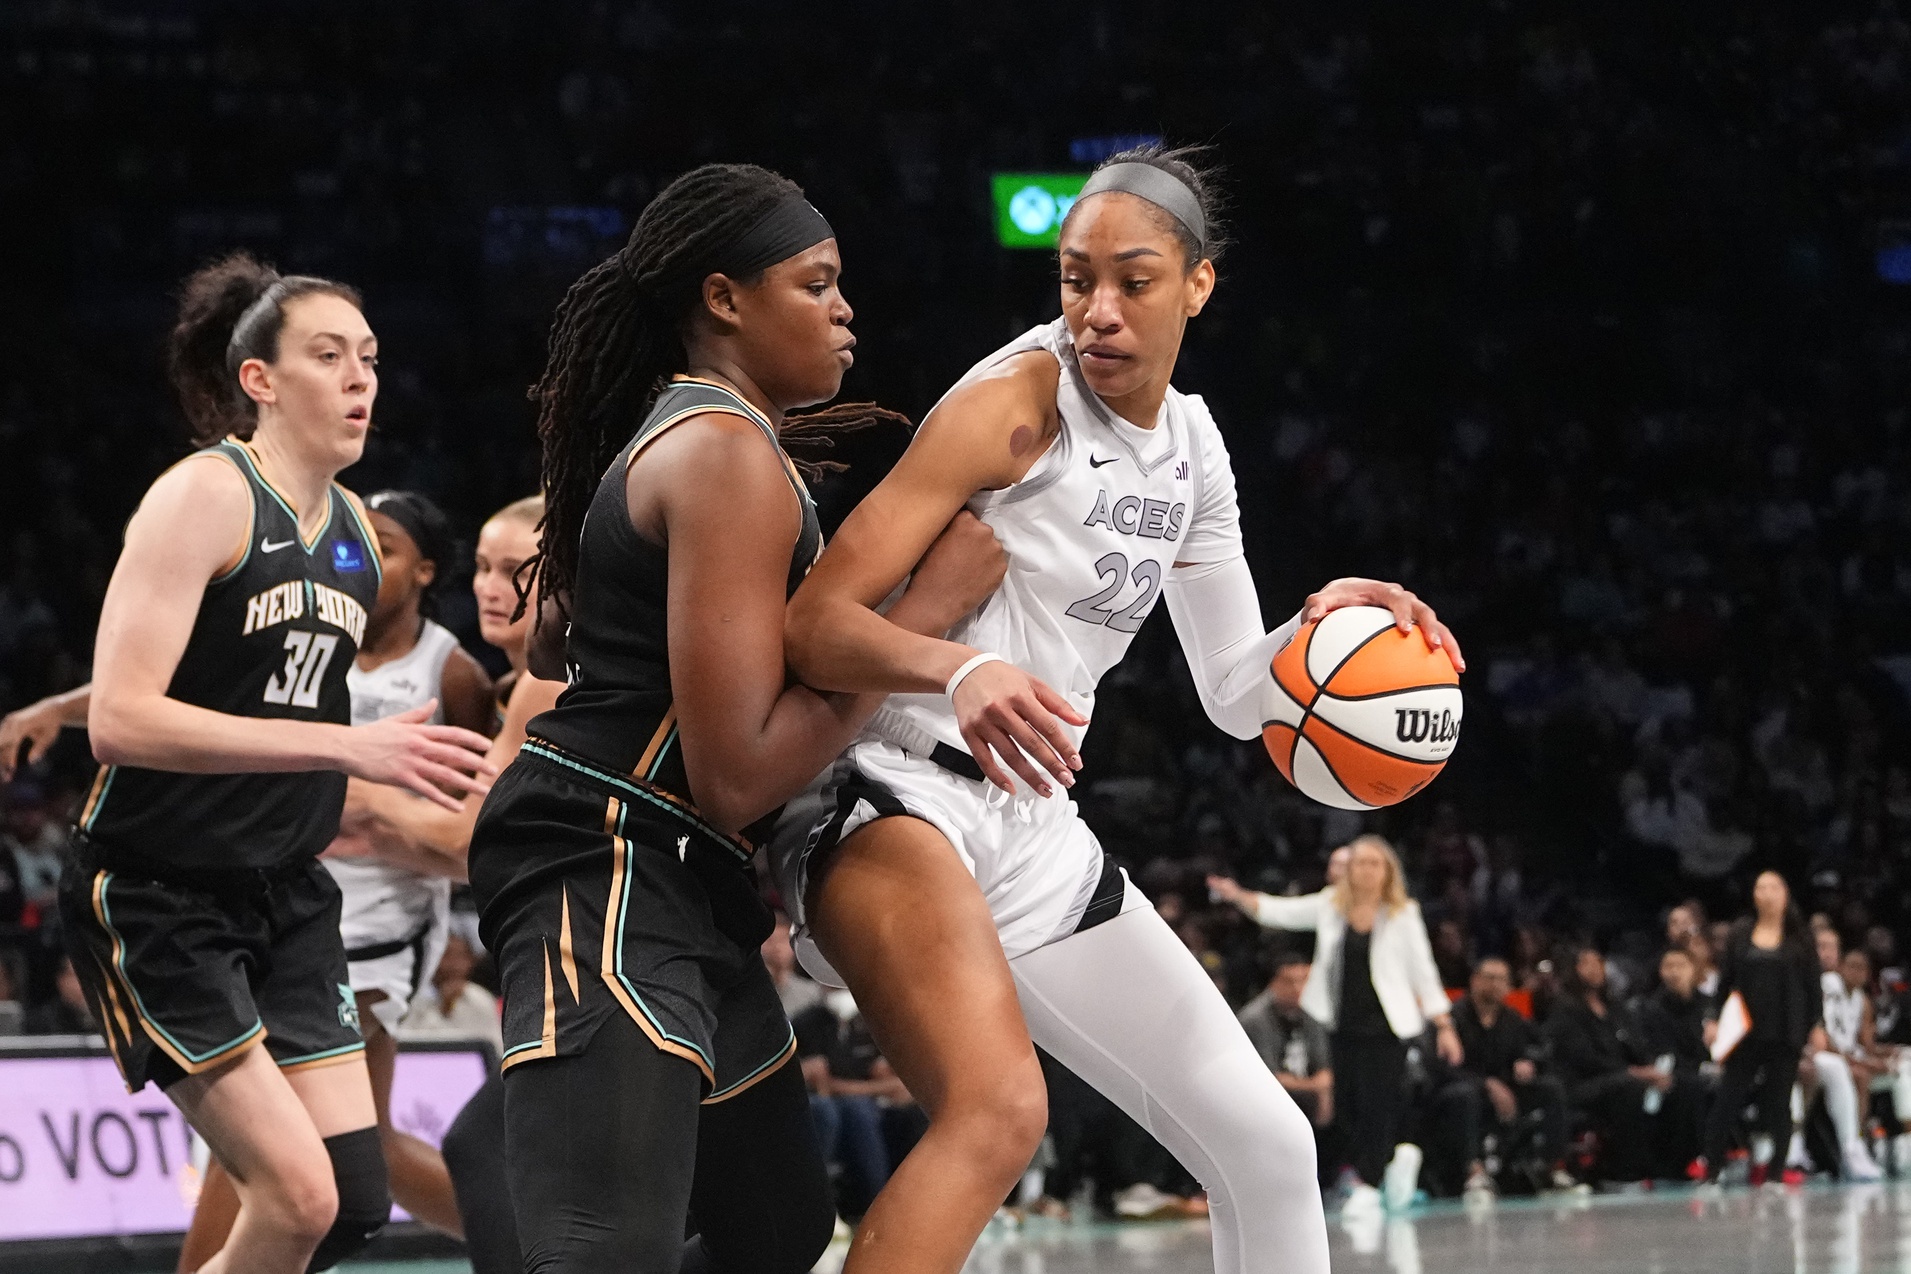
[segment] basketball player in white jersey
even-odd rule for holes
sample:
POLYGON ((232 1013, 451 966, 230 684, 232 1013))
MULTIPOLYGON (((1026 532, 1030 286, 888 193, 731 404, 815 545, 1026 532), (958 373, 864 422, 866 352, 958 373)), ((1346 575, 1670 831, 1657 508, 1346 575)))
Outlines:
POLYGON ((1270 659, 1302 620, 1344 605, 1384 605, 1460 664, 1459 652, 1430 609, 1397 585, 1341 579, 1309 598, 1302 614, 1268 634, 1242 551, 1230 459, 1204 403, 1168 385, 1185 327, 1211 294, 1218 241, 1204 182, 1185 154, 1151 149, 1116 156, 1094 174, 1061 230, 1062 319, 1023 335, 978 365, 939 403, 891 474, 850 516, 792 602, 785 642, 794 670, 819 690, 896 692, 856 744, 786 811, 773 842, 785 902, 796 914, 798 955, 819 980, 850 987, 894 1069, 931 1114, 931 1128, 869 1210, 844 1274, 953 1274, 1035 1150, 1046 1121, 1044 1086, 1030 1037, 1121 1106, 1181 1159, 1209 1190, 1216 1274, 1323 1274, 1329 1261, 1309 1123, 1266 1068, 1203 969, 1103 852, 1066 797, 1097 688, 1164 590, 1207 714, 1228 733, 1249 740, 1262 729, 1270 659), (904 634, 877 611, 948 519, 966 505, 997 533, 1010 562, 999 592, 942 640, 904 634))

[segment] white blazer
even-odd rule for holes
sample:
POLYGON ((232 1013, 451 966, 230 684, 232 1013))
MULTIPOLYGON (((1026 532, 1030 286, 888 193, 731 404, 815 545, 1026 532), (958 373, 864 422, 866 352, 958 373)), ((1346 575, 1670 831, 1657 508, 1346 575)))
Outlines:
MULTIPOLYGON (((1402 1040, 1419 1036, 1430 1018, 1448 1015, 1451 1006, 1435 964, 1419 904, 1411 901, 1391 916, 1384 906, 1378 909, 1368 954, 1374 989, 1393 1033, 1402 1040)), ((1302 996, 1302 1008, 1331 1030, 1336 1026, 1338 979, 1347 926, 1345 916, 1335 907, 1332 888, 1298 898, 1260 894, 1254 917, 1265 927, 1289 930, 1311 930, 1317 933, 1315 957, 1302 996)))

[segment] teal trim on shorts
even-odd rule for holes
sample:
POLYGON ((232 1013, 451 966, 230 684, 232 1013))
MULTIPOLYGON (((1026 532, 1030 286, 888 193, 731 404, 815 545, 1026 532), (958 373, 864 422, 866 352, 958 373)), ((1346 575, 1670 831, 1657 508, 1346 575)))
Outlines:
POLYGON ((797 1043, 792 1025, 788 1038, 784 1044, 774 1055, 748 1074, 722 1090, 713 1092, 703 1100, 703 1104, 715 1103, 746 1087, 767 1072, 781 1065, 792 1055, 797 1043))
POLYGON ((131 996, 143 1023, 157 1031, 182 1055, 195 1065, 208 1061, 233 1050, 264 1030, 263 1021, 258 1021, 248 1030, 228 1042, 197 1054, 179 1042, 145 1007, 136 987, 125 970, 123 959, 126 944, 112 924, 107 893, 113 873, 103 871, 99 889, 100 911, 102 921, 114 943, 114 963, 121 981, 131 996))
POLYGON ((527 739, 520 751, 572 770, 653 806, 670 814, 724 845, 743 862, 749 862, 752 856, 739 846, 734 839, 703 820, 691 809, 660 796, 634 783, 630 779, 608 773, 581 762, 534 739, 527 739))
MULTIPOLYGON (((624 876, 624 887, 618 902, 615 951, 613 970, 615 976, 661 1037, 695 1052, 715 1075, 715 1061, 696 1042, 672 1034, 650 1009, 623 970, 624 942, 627 906, 632 892, 628 869, 624 876)), ((624 835, 624 823, 628 806, 619 809, 616 837, 629 843, 624 835)))
POLYGON ((364 1051, 365 1047, 364 1041, 307 1055, 275 1060, 275 1066, 284 1067, 304 1064, 350 1053, 364 1051))

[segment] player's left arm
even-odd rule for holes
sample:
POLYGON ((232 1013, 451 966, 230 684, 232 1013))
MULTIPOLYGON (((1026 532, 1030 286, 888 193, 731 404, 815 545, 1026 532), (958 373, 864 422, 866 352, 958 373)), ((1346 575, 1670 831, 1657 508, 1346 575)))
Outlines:
POLYGON ((488 735, 495 716, 493 704, 493 682, 482 666, 469 652, 459 646, 450 651, 441 670, 440 703, 445 723, 488 735))
POLYGON ((1265 630, 1256 585, 1247 566, 1239 530, 1238 500, 1231 462, 1217 430, 1209 423, 1197 430, 1194 445, 1202 447, 1202 490, 1163 590, 1205 710, 1217 727, 1242 740, 1256 737, 1272 714, 1264 699, 1273 684, 1269 669, 1273 657, 1303 624, 1346 606, 1373 605, 1391 610, 1402 632, 1418 627, 1431 647, 1444 649, 1457 671, 1465 668, 1458 644, 1430 606, 1398 584, 1359 578, 1337 579, 1307 598, 1301 610, 1271 632, 1265 630))

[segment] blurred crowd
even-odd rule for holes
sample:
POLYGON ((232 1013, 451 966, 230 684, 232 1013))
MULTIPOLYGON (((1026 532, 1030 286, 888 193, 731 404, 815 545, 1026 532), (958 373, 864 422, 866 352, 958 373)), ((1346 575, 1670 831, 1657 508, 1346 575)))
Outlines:
MULTIPOLYGON (((1279 897, 1321 888, 1332 848, 1377 831, 1398 845, 1440 970, 1512 1069, 1455 1077, 1423 1049, 1412 1071, 1428 1188, 1459 1191, 1473 1176, 1650 1179, 1689 1148, 1672 1137, 1661 1161, 1606 1165, 1559 1017, 1592 996, 1637 1027, 1579 1033, 1654 1092, 1661 1125, 1688 1119, 1689 979, 1702 995, 1725 921, 1744 914, 1756 872, 1781 870, 1802 907, 1870 961, 1861 983, 1885 1040, 1896 1024, 1897 937, 1911 920, 1911 436, 1911 294, 1883 265, 1911 237, 1911 22, 1899 0, 1727 5, 1191 6, 1120 0, 1054 11, 1002 4, 804 7, 596 0, 352 3, 314 15, 214 0, 28 0, 0 12, 0 200, 16 232, 0 327, 13 354, 0 398, 0 711, 85 680, 97 609, 132 500, 186 445, 159 368, 171 287, 201 260, 236 247, 361 286, 383 347, 377 430, 351 486, 421 489, 468 523, 536 485, 529 404, 551 309, 567 282, 613 247, 663 180, 705 159, 753 159, 795 176, 840 232, 862 350, 846 392, 920 415, 976 356, 1057 311, 1051 262, 994 246, 988 173, 1079 168, 1098 137, 1140 133, 1211 142, 1226 169, 1234 240, 1213 305, 1192 326, 1177 383, 1208 398, 1238 469, 1248 545, 1270 625, 1335 575, 1396 577, 1436 605, 1469 652, 1465 732, 1446 775, 1407 806, 1360 816, 1313 805, 1202 718, 1165 616, 1150 621, 1101 697, 1077 794, 1086 817, 1251 1022, 1332 1143, 1331 1048, 1293 1014, 1306 953, 1208 897, 1211 872, 1279 897)), ((66 826, 91 774, 80 734, 0 795, 0 1029, 70 1030, 80 1008, 47 926, 66 826)), ((912 1134, 907 1102, 840 996, 790 1004, 850 1189, 866 1193, 912 1134)), ((1086 1094, 1058 1097, 1051 1178, 1030 1203, 1087 1183, 1186 1198, 1188 1184, 1086 1094)), ((470 614, 444 615, 482 655, 470 614)))

